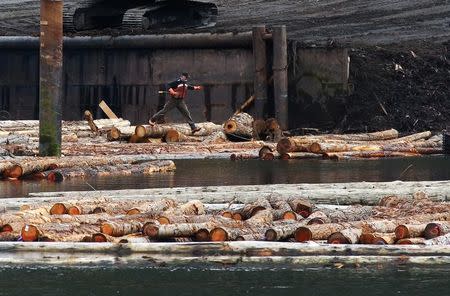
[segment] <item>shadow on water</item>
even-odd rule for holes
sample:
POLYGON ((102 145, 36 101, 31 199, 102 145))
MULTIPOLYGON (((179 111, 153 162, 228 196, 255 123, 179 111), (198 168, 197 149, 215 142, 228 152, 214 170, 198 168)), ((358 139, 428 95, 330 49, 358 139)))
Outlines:
POLYGON ((450 156, 435 156, 431 157, 341 161, 319 160, 262 161, 258 160, 239 161, 219 160, 176 160, 177 172, 165 174, 156 174, 149 176, 102 177, 85 180, 72 179, 59 183, 53 183, 46 181, 0 181, 0 197, 15 197, 26 196, 29 192, 52 191, 88 191, 92 190, 133 189, 161 187, 207 186, 214 185, 242 185, 265 184, 346 182, 371 181, 392 181, 396 180, 413 181, 425 181, 446 180, 450 179, 450 156))
POLYGON ((316 268, 297 269, 287 268, 215 268, 190 267, 170 268, 166 267, 130 268, 35 268, 31 267, 17 268, 0 268, 0 295, 165 295, 213 295, 217 296, 234 295, 331 295, 335 296, 410 295, 448 295, 450 283, 447 278, 449 267, 415 267, 403 268, 394 267, 352 268, 348 269, 316 268))

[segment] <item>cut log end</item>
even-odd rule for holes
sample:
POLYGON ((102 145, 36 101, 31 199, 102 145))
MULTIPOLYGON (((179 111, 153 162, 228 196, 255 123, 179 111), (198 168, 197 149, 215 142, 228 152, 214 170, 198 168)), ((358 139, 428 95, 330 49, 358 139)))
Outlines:
POLYGON ((321 149, 320 143, 316 142, 312 143, 309 147, 310 152, 315 153, 321 153, 322 150, 321 149))
POLYGON ((403 225, 400 225, 395 228, 395 235, 397 240, 408 238, 410 237, 410 234, 407 226, 403 225))
POLYGON ((146 133, 146 131, 145 126, 139 125, 137 127, 136 125, 135 133, 136 137, 141 138, 145 137, 146 133))
POLYGON ((65 205, 62 203, 55 203, 50 210, 50 215, 62 215, 67 213, 67 209, 65 205))
POLYGON ((36 226, 26 224, 21 230, 21 236, 23 241, 26 242, 30 242, 37 241, 39 237, 39 231, 36 226))
POLYGON ((8 224, 6 224, 0 227, 0 233, 12 232, 13 230, 12 226, 8 224))
POLYGON ((374 235, 369 233, 363 233, 359 238, 359 243, 362 244, 373 244, 374 239, 374 235))
POLYGON ((237 213, 233 213, 232 215, 232 219, 238 221, 243 221, 244 219, 242 215, 243 214, 237 213))
POLYGON ((327 240, 327 243, 332 244, 349 244, 351 243, 344 235, 339 232, 337 232, 330 235, 327 240))
POLYGON ((172 129, 168 131, 167 132, 164 138, 166 143, 180 142, 180 133, 177 131, 173 129, 172 129))
POLYGON ((262 159, 265 154, 268 153, 272 153, 273 151, 274 150, 270 147, 268 146, 264 146, 259 150, 258 157, 262 159))
POLYGON ((279 155, 284 154, 290 152, 291 152, 292 146, 289 138, 284 138, 279 141, 278 140, 277 147, 277 151, 281 154, 279 155))
POLYGON ((141 211, 140 210, 136 208, 133 208, 129 210, 126 212, 126 215, 137 215, 141 213, 141 211))
POLYGON ((233 214, 229 211, 225 211, 222 213, 222 217, 229 218, 233 218, 233 214))
POLYGON ((153 223, 151 222, 147 222, 143 227, 143 231, 144 235, 149 236, 149 237, 154 238, 158 236, 159 231, 159 227, 153 223))
POLYGON ((75 206, 72 206, 67 209, 67 213, 70 215, 81 215, 82 213, 81 209, 79 207, 75 206))
POLYGON ((210 237, 210 233, 208 229, 203 228, 198 230, 195 235, 195 240, 200 242, 209 241, 210 237))
POLYGON ((287 160, 291 159, 291 155, 290 157, 289 153, 283 153, 281 154, 280 155, 280 159, 283 160, 287 160))
POLYGON ((275 230, 273 229, 268 229, 265 233, 265 240, 268 241, 277 241, 277 234, 275 230))
POLYGON ((112 236, 114 231, 114 226, 109 223, 103 223, 100 228, 100 232, 107 235, 112 236))
POLYGON ((307 225, 312 225, 325 224, 325 221, 322 219, 324 218, 316 217, 308 221, 307 225))
POLYGON ((64 177, 62 173, 57 171, 53 172, 51 172, 47 175, 47 179, 48 181, 58 183, 63 181, 64 179, 64 177))
POLYGON ((214 228, 210 233, 210 240, 213 241, 227 241, 228 239, 228 234, 225 229, 218 227, 220 228, 214 228))
POLYGON ((312 238, 312 233, 308 228, 304 227, 300 227, 295 231, 294 236, 294 237, 297 242, 301 242, 310 241, 312 238))
POLYGON ((103 233, 96 233, 92 235, 92 240, 90 241, 97 243, 101 243, 108 242, 108 241, 106 237, 103 233))
POLYGON ((285 211, 287 212, 283 213, 282 218, 284 220, 297 220, 297 216, 295 212, 291 211, 285 211))
POLYGON ((264 154, 261 158, 263 160, 274 160, 275 158, 275 157, 274 153, 270 152, 268 152, 264 154))
POLYGON ((172 224, 171 223, 171 222, 169 218, 162 216, 161 216, 156 220, 162 225, 172 224))
POLYGON ((225 123, 224 128, 225 132, 228 133, 232 133, 236 132, 238 126, 236 121, 234 120, 229 120, 225 123))
POLYGON ((116 141, 117 140, 121 137, 121 133, 119 129, 115 127, 112 127, 109 131, 107 135, 108 140, 112 141, 116 141))
POLYGON ((104 213, 107 211, 103 208, 101 207, 97 207, 93 209, 90 213, 93 214, 97 214, 104 213))
POLYGON ((23 172, 23 170, 21 166, 19 165, 15 165, 5 171, 4 173, 5 177, 13 179, 16 179, 22 176, 23 172))
POLYGON ((424 236, 426 239, 430 239, 435 238, 442 235, 441 229, 439 225, 436 223, 428 223, 424 231, 424 236))

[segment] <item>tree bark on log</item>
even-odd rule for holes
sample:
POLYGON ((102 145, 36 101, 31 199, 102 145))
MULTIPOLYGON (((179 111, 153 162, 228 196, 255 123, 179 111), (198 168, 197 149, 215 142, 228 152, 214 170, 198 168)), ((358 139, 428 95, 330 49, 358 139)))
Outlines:
POLYGON ((450 235, 448 232, 447 234, 433 238, 434 239, 425 240, 424 244, 429 246, 432 245, 450 245, 450 235))
POLYGON ((205 214, 205 210, 202 202, 198 200, 193 200, 177 207, 173 207, 169 209, 162 213, 162 216, 167 216, 186 215, 203 215, 205 214))
POLYGON ((120 237, 126 235, 141 232, 143 227, 142 223, 138 222, 121 223, 113 222, 106 222, 101 225, 100 230, 101 233, 106 234, 110 236, 116 237, 120 237))
POLYGON ((262 197, 261 197, 257 199, 257 200, 250 204, 246 204, 240 213, 241 213, 244 219, 245 220, 249 219, 260 211, 268 209, 272 209, 272 208, 269 202, 266 198, 262 197))
POLYGON ((126 127, 112 127, 107 133, 107 140, 110 141, 129 141, 132 136, 134 134, 136 127, 134 126, 130 126, 126 127))
POLYGON ((387 245, 387 244, 391 245, 395 243, 396 241, 396 237, 395 233, 374 233, 374 238, 372 242, 372 244, 383 245, 387 245))
POLYGON ((160 239, 176 237, 190 237, 195 235, 198 230, 205 229, 211 229, 211 223, 179 223, 175 224, 157 225, 155 224, 148 227, 144 227, 143 233, 151 238, 160 239))
POLYGON ((253 126, 252 124, 254 120, 252 116, 246 113, 238 113, 240 114, 233 115, 230 119, 225 122, 223 127, 224 131, 227 136, 233 136, 239 139, 244 140, 251 140, 253 135, 253 126))
MULTIPOLYGON (((146 125, 140 125, 136 126, 135 133, 139 138, 149 137, 154 138, 163 138, 169 130, 175 130, 180 133, 184 135, 188 136, 192 135, 192 131, 188 124, 158 124, 154 126, 146 125)), ((196 126, 201 128, 201 131, 196 132, 195 136, 208 136, 214 133, 222 131, 222 127, 213 123, 209 122, 204 122, 202 123, 197 123, 196 126)))
POLYGON ((364 220, 366 220, 374 215, 372 206, 350 206, 346 208, 321 208, 321 212, 322 212, 329 218, 332 223, 345 222, 364 220))
POLYGON ((416 152, 406 152, 386 151, 351 151, 347 152, 330 152, 324 153, 324 157, 327 158, 337 160, 349 159, 368 158, 374 158, 397 157, 411 157, 420 156, 420 153, 416 152))
POLYGON ((425 238, 421 237, 417 237, 415 238, 407 238, 401 239, 396 241, 396 244, 401 245, 425 245, 425 238))
POLYGON ((166 133, 164 137, 164 141, 167 143, 186 142, 201 142, 203 141, 203 137, 197 136, 191 136, 185 135, 178 131, 174 129, 169 129, 166 133))

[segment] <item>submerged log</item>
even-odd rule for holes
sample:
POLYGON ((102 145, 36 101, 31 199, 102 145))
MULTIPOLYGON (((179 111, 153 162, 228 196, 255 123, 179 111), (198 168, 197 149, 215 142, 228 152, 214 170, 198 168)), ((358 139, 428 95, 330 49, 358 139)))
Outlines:
POLYGON ((254 120, 252 116, 246 113, 238 113, 240 114, 233 115, 230 119, 225 122, 223 128, 226 135, 236 137, 242 140, 248 140, 252 139, 253 133, 253 126, 252 124, 254 120))

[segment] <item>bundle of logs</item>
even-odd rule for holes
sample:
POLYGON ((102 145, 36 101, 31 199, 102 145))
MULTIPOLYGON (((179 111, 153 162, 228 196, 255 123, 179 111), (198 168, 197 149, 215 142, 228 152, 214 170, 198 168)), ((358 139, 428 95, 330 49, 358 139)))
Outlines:
POLYGON ((30 178, 37 179, 46 179, 50 181, 59 182, 71 178, 82 178, 102 176, 146 175, 159 172, 169 172, 175 170, 175 165, 173 161, 169 160, 150 160, 145 156, 136 155, 134 156, 104 156, 64 157, 60 158, 44 157, 41 158, 35 157, 15 159, 0 161, 0 178, 11 180, 30 178))
POLYGON ((171 199, 159 199, 148 201, 127 199, 117 200, 104 198, 92 199, 69 199, 60 204, 39 203, 23 205, 20 210, 10 211, 0 214, 0 240, 5 241, 109 242, 123 243, 132 242, 148 243, 155 242, 224 241, 244 240, 249 241, 276 241, 295 242, 316 241, 320 243, 339 244, 403 244, 450 245, 450 204, 443 202, 434 202, 422 192, 416 192, 413 197, 389 196, 382 198, 377 206, 364 206, 358 205, 344 206, 313 204, 308 200, 295 196, 283 198, 274 193, 265 197, 261 197, 249 204, 209 204, 194 200, 181 204, 171 199))
MULTIPOLYGON (((427 131, 410 135, 399 137, 399 133, 394 129, 370 133, 352 134, 330 134, 307 136, 300 136, 284 138, 277 142, 276 149, 272 146, 266 146, 261 148, 258 157, 265 160, 271 160, 276 158, 285 159, 321 158, 334 159, 338 160, 343 159, 366 158, 397 157, 402 157, 417 156, 425 154, 439 154, 443 153, 443 148, 442 135, 438 135, 432 136, 431 132, 427 131)), ((246 155, 238 155, 234 158, 246 158, 246 155)))

